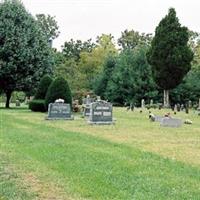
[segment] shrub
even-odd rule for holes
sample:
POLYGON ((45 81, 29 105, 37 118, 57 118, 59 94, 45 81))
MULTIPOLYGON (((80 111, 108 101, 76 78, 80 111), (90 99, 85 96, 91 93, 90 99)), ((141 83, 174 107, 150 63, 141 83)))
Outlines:
POLYGON ((40 112, 46 112, 45 101, 46 100, 40 99, 35 100, 37 99, 35 99, 29 102, 29 109, 33 110, 31 111, 40 112))
POLYGON ((64 99, 65 103, 70 103, 68 104, 72 105, 72 100, 71 91, 67 82, 65 79, 60 77, 61 78, 56 78, 51 84, 49 87, 45 98, 45 102, 46 108, 48 108, 48 104, 51 103, 55 102, 55 100, 60 98, 63 99, 64 99))
POLYGON ((36 92, 34 100, 35 99, 45 99, 45 98, 48 88, 50 85, 52 81, 52 79, 49 75, 45 75, 45 77, 44 75, 40 82, 38 88, 36 92))

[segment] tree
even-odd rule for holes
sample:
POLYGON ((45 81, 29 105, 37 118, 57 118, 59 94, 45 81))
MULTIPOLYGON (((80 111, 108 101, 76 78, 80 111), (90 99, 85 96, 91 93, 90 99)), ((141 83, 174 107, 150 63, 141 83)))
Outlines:
POLYGON ((100 95, 98 96, 102 96, 100 97, 104 99, 106 98, 106 92, 107 86, 111 76, 116 64, 116 58, 113 56, 109 56, 105 61, 104 65, 103 66, 103 71, 99 76, 96 81, 96 84, 94 84, 94 90, 95 94, 100 95))
POLYGON ((168 14, 160 22, 156 29, 154 38, 153 38, 149 52, 147 53, 148 61, 152 68, 155 81, 160 88, 164 89, 164 106, 167 107, 169 106, 169 90, 174 88, 181 83, 183 77, 187 74, 191 67, 191 62, 193 58, 193 54, 191 50, 187 45, 189 38, 189 33, 187 27, 182 27, 176 15, 175 9, 170 8, 168 14))
POLYGON ((48 42, 52 42, 54 39, 58 37, 60 33, 58 29, 59 29, 58 24, 57 26, 57 21, 55 20, 55 16, 51 17, 53 16, 42 14, 37 14, 36 17, 38 23, 42 30, 48 41, 48 42))
POLYGON ((147 61, 146 57, 147 47, 143 45, 141 46, 139 45, 133 50, 128 49, 121 52, 116 60, 116 64, 112 73, 110 73, 110 77, 107 86, 105 94, 106 94, 106 98, 113 102, 121 104, 128 103, 134 103, 139 105, 142 99, 149 100, 157 95, 155 84, 152 78, 151 68, 147 61))
POLYGON ((79 61, 81 52, 86 52, 90 53, 93 49, 95 46, 95 45, 90 38, 89 40, 83 42, 80 40, 76 40, 75 42, 72 38, 70 41, 66 41, 64 44, 64 46, 62 46, 62 50, 63 54, 66 59, 74 59, 75 61, 79 61))
POLYGON ((35 99, 45 99, 45 98, 48 88, 50 85, 52 81, 52 79, 49 75, 45 75, 41 80, 38 87, 37 91, 35 95, 35 99))
POLYGON ((81 74, 84 74, 85 83, 84 86, 87 90, 92 89, 93 89, 93 85, 95 84, 96 78, 102 71, 103 69, 103 65, 108 56, 117 55, 118 52, 115 46, 115 44, 113 40, 114 39, 112 35, 110 35, 102 34, 101 36, 97 37, 97 44, 95 48, 90 52, 83 52, 80 54, 80 58, 79 67, 81 74))
POLYGON ((152 39, 151 34, 146 34, 144 33, 140 34, 139 32, 132 30, 130 30, 130 31, 126 29, 122 34, 120 38, 118 40, 118 44, 123 50, 128 49, 134 49, 137 45, 141 44, 145 45, 143 44, 149 45, 152 39))
POLYGON ((28 13, 24 7, 19 1, 15 0, 11 0, 0 3, 0 70, 0 87, 7 96, 6 107, 9 108, 9 102, 12 92, 16 90, 21 91, 29 91, 33 89, 37 84, 40 79, 44 74, 51 73, 52 71, 53 62, 51 54, 51 50, 42 32, 34 18, 28 13))
POLYGON ((67 103, 68 103, 72 105, 72 100, 71 91, 67 82, 64 78, 60 77, 54 80, 49 87, 45 98, 45 102, 47 109, 49 104, 50 103, 54 103, 55 101, 56 100, 60 98, 64 100, 66 104, 67 103))

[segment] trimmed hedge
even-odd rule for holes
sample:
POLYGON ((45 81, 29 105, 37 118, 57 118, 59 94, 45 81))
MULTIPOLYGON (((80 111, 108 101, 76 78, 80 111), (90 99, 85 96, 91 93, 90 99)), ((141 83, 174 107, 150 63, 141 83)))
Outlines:
POLYGON ((64 99, 65 103, 72 105, 72 98, 71 91, 69 87, 68 83, 64 78, 60 77, 61 78, 56 78, 51 84, 48 89, 45 99, 45 104, 47 109, 49 104, 49 103, 53 103, 56 101, 54 100, 60 99, 58 98, 64 99))
POLYGON ((46 100, 40 99, 35 100, 37 99, 35 99, 29 102, 29 109, 30 109, 35 112, 46 112, 45 101, 46 100))
POLYGON ((48 75, 45 75, 40 81, 38 88, 35 95, 34 99, 45 99, 45 98, 48 88, 52 82, 52 78, 48 75))

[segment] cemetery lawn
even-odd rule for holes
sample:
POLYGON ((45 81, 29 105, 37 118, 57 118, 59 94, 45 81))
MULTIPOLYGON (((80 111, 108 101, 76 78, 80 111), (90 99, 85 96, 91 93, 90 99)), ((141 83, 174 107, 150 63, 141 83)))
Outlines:
MULTIPOLYGON (((177 199, 200 199, 200 118, 192 110, 189 115, 182 113, 178 113, 176 117, 184 119, 190 118, 194 123, 191 125, 184 125, 180 128, 167 128, 161 127, 157 122, 153 123, 148 120, 148 111, 141 113, 137 110, 133 112, 128 112, 123 108, 114 108, 114 116, 117 120, 115 125, 105 126, 94 126, 88 125, 80 115, 76 115, 74 121, 48 121, 44 120, 46 114, 40 113, 34 113, 25 108, 19 109, 0 109, 0 200, 28 200, 35 199, 48 200, 53 199, 58 200, 79 199, 108 200, 113 199, 118 200, 177 199)), ((152 110, 153 113, 163 115, 166 111, 152 110)))

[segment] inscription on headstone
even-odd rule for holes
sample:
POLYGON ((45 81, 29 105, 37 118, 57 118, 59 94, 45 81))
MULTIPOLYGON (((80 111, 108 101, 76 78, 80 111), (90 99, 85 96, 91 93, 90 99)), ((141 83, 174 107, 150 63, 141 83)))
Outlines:
POLYGON ((47 119, 57 119, 72 120, 73 118, 71 113, 71 109, 70 104, 60 103, 50 103, 48 107, 48 114, 47 119))
POLYGON ((90 112, 89 121, 87 121, 91 124, 113 124, 113 117, 112 108, 112 104, 109 103, 105 101, 96 101, 98 102, 91 103, 90 106, 90 112))

